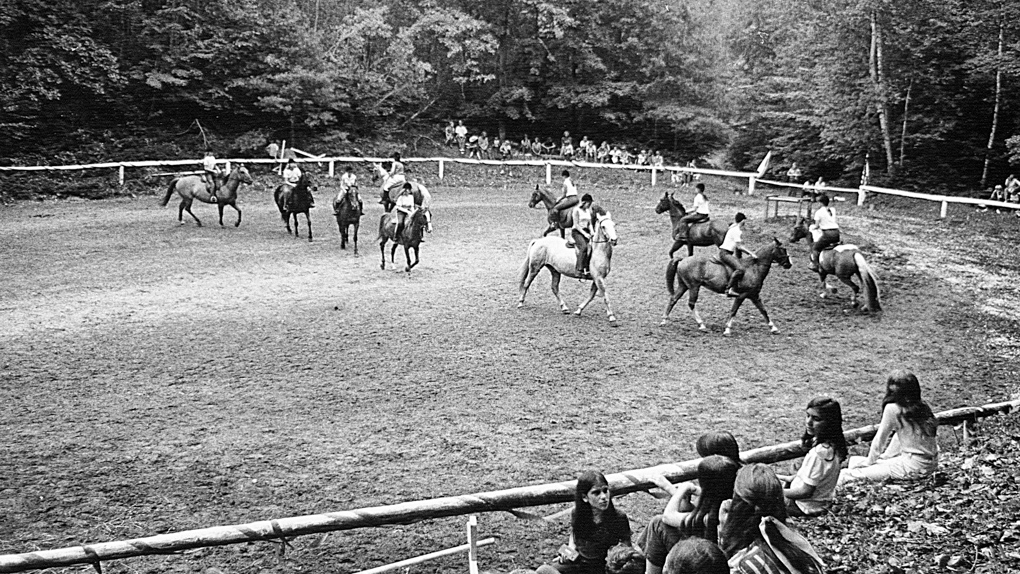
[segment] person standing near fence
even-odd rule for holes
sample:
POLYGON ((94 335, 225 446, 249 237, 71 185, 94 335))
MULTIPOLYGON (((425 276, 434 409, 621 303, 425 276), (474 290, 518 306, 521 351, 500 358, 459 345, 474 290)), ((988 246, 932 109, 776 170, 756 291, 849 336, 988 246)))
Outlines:
POLYGON ((447 125, 444 129, 445 142, 444 142, 446 146, 451 146, 454 144, 456 136, 455 132, 456 128, 454 123, 451 119, 447 125))

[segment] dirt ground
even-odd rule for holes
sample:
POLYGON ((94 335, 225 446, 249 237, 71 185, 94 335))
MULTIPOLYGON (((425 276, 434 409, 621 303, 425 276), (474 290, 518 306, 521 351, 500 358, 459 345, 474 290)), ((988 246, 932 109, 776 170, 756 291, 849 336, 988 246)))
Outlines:
MULTIPOLYGON (((846 288, 833 300, 818 297, 803 244, 791 246, 794 268, 772 270, 762 298, 782 334, 773 337, 753 306, 740 309, 732 338, 721 336, 731 301, 707 292, 698 305, 712 332, 701 334, 682 301, 665 327, 657 325, 667 299, 664 282, 669 221, 652 210, 666 186, 650 187, 645 176, 578 174, 577 185, 611 211, 620 237, 608 285, 620 326, 610 327, 599 299, 579 318, 560 314, 543 275, 535 282, 523 309, 517 309, 517 273, 528 244, 544 227, 545 211, 525 207, 539 171, 509 177, 448 165, 446 183, 426 175, 433 193, 435 231, 423 245, 419 268, 380 270, 375 235, 381 207, 367 200, 358 256, 340 249, 339 235, 327 207, 331 186, 320 177, 313 243, 287 235, 273 205, 266 174, 240 193, 244 220, 239 228, 217 226, 212 205, 195 207, 205 226, 176 222, 176 200, 162 209, 153 195, 106 200, 20 203, 0 208, 0 429, 0 457, 7 471, 0 489, 0 553, 13 553, 571 479, 586 467, 612 472, 692 458, 694 438, 710 429, 730 430, 746 449, 799 438, 804 405, 815 395, 830 394, 842 401, 847 429, 877 422, 886 372, 899 367, 915 370, 935 411, 1007 399, 1016 389, 1020 348, 1017 254, 1020 219, 953 207, 947 220, 938 220, 938 205, 878 203, 873 210, 838 203, 845 241, 860 244, 880 278, 884 313, 874 316, 848 310, 846 288)), ((463 517, 299 538, 281 561, 273 544, 262 543, 103 563, 108 572, 350 572, 463 543, 463 517)), ((496 514, 480 516, 480 533, 500 540, 480 553, 484 570, 536 567, 567 539, 567 519, 550 524, 496 514)), ((715 213, 728 219, 739 209, 751 216, 748 245, 790 236, 791 217, 763 221, 763 199, 731 194, 734 184, 710 180, 715 213)), ((640 528, 663 502, 639 493, 617 501, 640 528)), ((414 573, 449 571, 465 567, 461 555, 413 568, 414 573)), ((588 285, 565 279, 563 292, 571 305, 580 300, 588 285)), ((947 448, 955 444, 951 429, 942 429, 947 448)), ((533 509, 549 515, 565 506, 533 509)))

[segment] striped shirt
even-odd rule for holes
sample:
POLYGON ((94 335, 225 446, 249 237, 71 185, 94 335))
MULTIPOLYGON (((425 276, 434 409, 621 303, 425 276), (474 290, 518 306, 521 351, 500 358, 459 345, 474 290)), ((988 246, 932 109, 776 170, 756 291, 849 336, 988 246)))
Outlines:
POLYGON ((789 574, 787 570, 775 556, 764 541, 756 540, 752 545, 736 554, 728 561, 731 574, 789 574))

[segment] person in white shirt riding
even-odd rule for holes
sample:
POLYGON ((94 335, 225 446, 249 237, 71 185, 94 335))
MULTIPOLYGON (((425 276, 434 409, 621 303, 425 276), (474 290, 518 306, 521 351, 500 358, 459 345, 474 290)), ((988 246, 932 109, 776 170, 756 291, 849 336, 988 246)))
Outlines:
POLYGON ((358 190, 357 181, 357 176, 354 174, 352 166, 348 165, 340 178, 340 189, 334 201, 334 214, 339 214, 339 206, 344 196, 349 193, 351 194, 358 207, 359 215, 363 215, 363 203, 358 190))
POLYGON ((217 161, 211 149, 207 149, 202 161, 203 171, 203 180, 210 195, 210 201, 214 203, 218 201, 217 194, 221 172, 217 164, 217 161))
POLYGON ((412 184, 408 182, 403 185, 402 190, 396 201, 394 211, 394 215, 396 227, 395 232, 395 237, 398 241, 407 222, 416 208, 414 202, 414 198, 412 184))
POLYGON ((690 240, 689 235, 690 227, 696 223, 707 222, 710 216, 710 206, 705 194, 705 187, 703 183, 696 184, 696 193, 694 198, 691 212, 683 216, 680 220, 681 225, 678 240, 681 236, 688 244, 690 240))
POLYGON ((745 274, 744 264, 735 256, 739 250, 750 256, 752 260, 756 260, 757 256, 742 245, 742 232, 743 224, 747 217, 739 211, 735 216, 734 223, 729 226, 723 241, 719 248, 719 259, 732 270, 726 293, 730 297, 739 297, 737 290, 740 281, 745 274))
POLYGON ((554 213, 554 217, 553 221, 559 221, 560 216, 562 211, 571 208, 579 204, 577 190, 571 179, 570 174, 568 170, 563 170, 561 174, 563 178, 562 189, 562 194, 552 209, 554 213))
POLYGON ((840 231, 833 211, 829 206, 830 200, 827 195, 823 194, 819 198, 819 202, 823 205, 814 213, 814 222, 813 226, 821 231, 821 236, 812 245, 809 269, 817 271, 819 262, 820 253, 827 247, 837 245, 840 241, 840 231))

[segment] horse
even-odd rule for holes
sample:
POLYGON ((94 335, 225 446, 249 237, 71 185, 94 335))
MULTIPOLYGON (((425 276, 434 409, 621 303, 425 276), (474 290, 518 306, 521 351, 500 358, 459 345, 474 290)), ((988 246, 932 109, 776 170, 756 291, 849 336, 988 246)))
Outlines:
POLYGON ((349 227, 353 226, 353 243, 355 256, 358 256, 358 232, 360 225, 361 211, 356 200, 355 192, 357 187, 352 187, 343 194, 337 206, 335 215, 341 237, 341 249, 345 249, 348 242, 349 234, 349 227))
MULTIPOLYGON (((817 272, 822 288, 821 297, 825 298, 829 294, 835 294, 837 290, 826 283, 827 275, 834 274, 852 289, 851 304, 853 308, 858 308, 858 296, 863 286, 864 308, 867 312, 881 312, 880 293, 877 276, 868 264, 864 256, 856 245, 843 244, 820 252, 817 272), (855 274, 861 286, 852 281, 855 274)), ((816 232, 819 236, 822 231, 812 232, 803 217, 798 217, 791 234, 790 243, 797 243, 801 238, 810 237, 816 232)))
MULTIPOLYGON (((183 225, 183 212, 187 211, 196 221, 197 226, 202 226, 201 222, 190 209, 195 199, 205 203, 214 203, 202 176, 196 175, 190 175, 172 179, 161 202, 161 206, 166 206, 175 191, 181 198, 178 215, 179 223, 183 225)), ((220 225, 223 226, 223 216, 224 206, 229 205, 237 211, 237 219, 234 225, 239 227, 242 216, 241 211, 236 204, 238 187, 242 184, 252 184, 253 180, 248 171, 243 165, 237 164, 231 171, 218 191, 216 203, 218 207, 220 225)))
POLYGON ((427 228, 431 219, 427 208, 415 210, 406 221, 400 237, 395 236, 396 228, 394 223, 395 214, 391 212, 385 213, 380 218, 378 239, 381 253, 381 269, 385 269, 385 246, 388 241, 393 241, 391 252, 391 262, 394 262, 395 252, 398 244, 404 247, 406 266, 405 271, 408 272, 419 263, 419 249, 423 233, 427 228), (415 262, 411 264, 409 252, 413 249, 415 256, 415 262))
POLYGON ((313 240, 312 228, 310 220, 309 210, 312 204, 312 197, 311 190, 317 189, 312 183, 310 175, 306 172, 301 175, 298 182, 293 185, 285 183, 277 187, 274 193, 274 200, 279 210, 289 235, 292 231, 290 221, 292 215, 294 220, 294 226, 293 231, 295 238, 299 238, 298 214, 305 213, 308 230, 308 242, 313 240))
MULTIPOLYGON (((691 226, 689 234, 691 241, 687 246, 688 250, 688 256, 693 256, 695 246, 721 246, 728 228, 725 222, 718 220, 712 220, 707 222, 697 223, 691 226)), ((654 209, 657 215, 668 211, 672 224, 672 235, 674 242, 668 253, 671 259, 675 252, 687 242, 685 237, 680 236, 681 220, 687 213, 684 206, 669 193, 665 192, 654 209)))
POLYGON ((565 238, 565 230, 570 229, 573 225, 571 210, 568 209, 560 211, 558 217, 555 216, 553 209, 558 200, 549 190, 543 190, 537 183, 535 189, 528 203, 528 208, 535 208, 538 203, 542 203, 548 211, 548 220, 549 226, 542 234, 543 237, 551 232, 558 230, 560 231, 561 238, 565 238))
MULTIPOLYGON (((373 171, 372 182, 382 179, 380 202, 383 206, 385 212, 390 212, 396 204, 396 200, 402 190, 401 186, 391 186, 388 172, 379 163, 372 163, 373 171)), ((425 186, 417 182, 410 182, 412 186, 412 191, 414 198, 414 203, 417 208, 424 210, 428 219, 426 229, 427 233, 432 233, 431 214, 431 194, 425 186)))
MULTIPOLYGON (((688 305, 699 325, 700 331, 708 331, 707 327, 695 307, 702 285, 717 293, 725 293, 731 273, 730 269, 716 258, 690 257, 672 260, 667 264, 666 279, 670 299, 665 309, 661 325, 666 325, 671 310, 684 293, 689 292, 688 305), (679 277, 678 288, 674 289, 674 283, 679 277)), ((772 334, 779 334, 779 329, 774 325, 760 299, 760 291, 774 261, 786 269, 792 267, 788 253, 778 239, 773 238, 773 242, 756 251, 756 257, 746 269, 744 276, 737 286, 739 296, 735 299, 723 334, 729 337, 735 315, 745 299, 750 299, 766 320, 772 334)))
MULTIPOLYGON (((551 288, 564 314, 570 313, 567 305, 559 294, 559 285, 561 276, 582 279, 576 269, 577 257, 575 248, 569 247, 564 239, 553 236, 536 239, 529 244, 527 255, 520 268, 519 277, 520 298, 518 302, 518 308, 523 307, 526 294, 533 281, 543 268, 549 269, 552 277, 551 288)), ((592 253, 589 264, 592 282, 588 297, 579 306, 574 314, 580 316, 585 307, 600 294, 605 302, 607 315, 611 324, 616 325, 616 317, 612 310, 606 288, 606 278, 610 272, 613 248, 617 243, 617 236, 614 223, 609 213, 596 219, 594 236, 591 241, 592 253)))

